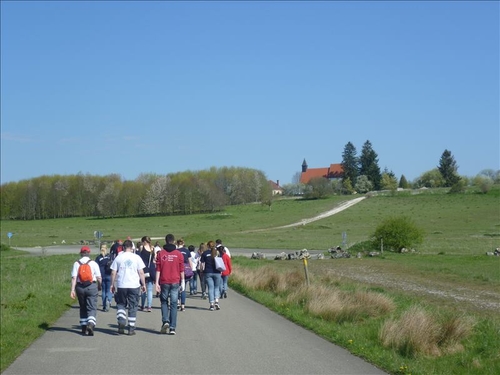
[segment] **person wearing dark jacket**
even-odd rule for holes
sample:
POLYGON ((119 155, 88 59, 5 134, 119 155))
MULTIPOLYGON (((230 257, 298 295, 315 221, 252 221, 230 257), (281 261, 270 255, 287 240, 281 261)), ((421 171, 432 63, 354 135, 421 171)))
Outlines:
POLYGON ((141 299, 140 310, 150 312, 152 311, 153 289, 153 285, 155 281, 156 265, 154 250, 149 236, 144 236, 141 240, 141 250, 139 254, 143 261, 146 266, 145 273, 146 288, 146 292, 141 294, 141 299), (146 298, 147 300, 147 306, 145 306, 146 298))
POLYGON ((200 260, 201 262, 201 268, 204 274, 206 284, 208 287, 209 302, 210 304, 209 310, 213 311, 215 309, 220 310, 219 300, 220 294, 221 275, 221 271, 217 270, 215 264, 215 257, 220 255, 215 246, 215 242, 210 240, 207 244, 208 249, 203 253, 200 260))
POLYGON ((107 245, 102 243, 100 251, 100 255, 96 257, 95 261, 99 266, 101 272, 102 282, 102 301, 103 311, 105 312, 109 311, 109 310, 113 296, 111 292, 111 271, 110 267, 112 262, 111 256, 107 251, 107 245))
MULTIPOLYGON (((181 253, 183 256, 184 268, 185 270, 188 266, 192 271, 192 267, 191 254, 188 248, 185 247, 185 243, 183 239, 181 238, 177 240, 177 248, 181 253)), ((185 311, 186 295, 186 291, 182 290, 180 294, 180 307, 178 304, 178 309, 180 309, 180 311, 185 311)), ((190 280, 192 276, 190 277, 189 278, 187 274, 185 274, 185 278, 186 280, 190 280)))

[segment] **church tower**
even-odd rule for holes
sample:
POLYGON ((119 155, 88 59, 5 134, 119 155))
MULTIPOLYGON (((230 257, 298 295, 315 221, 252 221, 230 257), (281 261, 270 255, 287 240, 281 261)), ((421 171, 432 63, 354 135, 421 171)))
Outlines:
POLYGON ((302 165, 302 173, 305 173, 307 170, 308 166, 306 161, 304 157, 304 159, 302 165))

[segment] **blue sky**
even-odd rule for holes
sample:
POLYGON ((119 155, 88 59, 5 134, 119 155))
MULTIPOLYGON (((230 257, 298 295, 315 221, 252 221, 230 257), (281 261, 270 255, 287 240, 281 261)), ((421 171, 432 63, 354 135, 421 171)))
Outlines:
POLYGON ((473 176, 484 169, 500 169, 499 90, 499 2, 374 2, 303 2, 208 2, 17 2, 1 1, 1 183, 47 175, 87 173, 97 175, 117 173, 129 181, 144 173, 167 173, 227 166, 249 167, 264 171, 269 179, 289 184, 305 158, 311 168, 342 162, 343 147, 351 141, 360 153, 363 143, 369 139, 380 160, 378 165, 410 180, 437 166, 444 149, 450 150, 458 163, 460 175, 473 176))

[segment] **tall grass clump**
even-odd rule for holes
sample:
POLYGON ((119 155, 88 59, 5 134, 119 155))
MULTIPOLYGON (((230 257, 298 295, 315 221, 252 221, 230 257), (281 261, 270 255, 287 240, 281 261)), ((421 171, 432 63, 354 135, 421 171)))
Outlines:
POLYGON ((460 342, 472 333, 474 325, 471 319, 455 317, 450 318, 443 323, 439 323, 435 316, 418 306, 412 306, 397 319, 392 319, 384 323, 380 332, 380 340, 385 347, 390 347, 396 350, 403 356, 412 358, 419 356, 440 356, 443 354, 457 352, 464 349, 460 342))
POLYGON ((392 300, 386 296, 378 293, 362 291, 346 292, 330 286, 320 285, 315 285, 311 286, 303 286, 290 292, 287 298, 287 303, 295 303, 303 307, 308 313, 321 318, 325 320, 339 323, 357 321, 372 317, 378 317, 388 313, 394 310, 395 306, 392 300))
POLYGON ((233 278, 233 282, 239 283, 246 288, 274 293, 280 295, 284 295, 286 304, 300 306, 308 313, 326 320, 339 323, 347 321, 357 321, 367 318, 381 316, 395 310, 395 305, 390 298, 380 293, 365 291, 343 291, 332 285, 326 285, 322 283, 314 283, 309 286, 305 285, 305 276, 297 270, 288 270, 284 272, 279 272, 271 266, 265 266, 257 269, 246 269, 236 267, 233 278))
POLYGON ((305 281, 303 274, 297 271, 286 272, 278 272, 271 267, 262 267, 255 269, 249 269, 241 268, 235 265, 233 274, 232 275, 233 282, 239 283, 243 285, 247 288, 250 288, 256 290, 270 291, 277 294, 285 292, 290 288, 293 288, 302 285, 305 281))

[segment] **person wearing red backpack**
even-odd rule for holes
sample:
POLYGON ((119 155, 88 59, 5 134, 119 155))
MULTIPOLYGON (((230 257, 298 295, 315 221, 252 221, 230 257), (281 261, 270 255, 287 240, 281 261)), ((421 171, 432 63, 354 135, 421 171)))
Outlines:
POLYGON ((83 246, 80 251, 81 260, 74 262, 71 275, 72 277, 70 297, 73 299, 78 298, 80 309, 80 322, 82 335, 93 336, 96 323, 98 293, 101 289, 102 280, 99 265, 89 257, 91 251, 88 246, 83 246))

